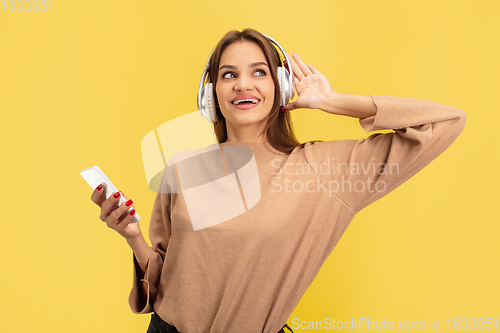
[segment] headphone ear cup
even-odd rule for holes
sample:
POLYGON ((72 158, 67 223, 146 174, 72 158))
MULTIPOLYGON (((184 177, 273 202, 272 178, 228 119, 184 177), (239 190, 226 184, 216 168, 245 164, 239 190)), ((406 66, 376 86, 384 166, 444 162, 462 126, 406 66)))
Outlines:
POLYGON ((208 111, 207 120, 209 116, 210 117, 209 121, 211 122, 215 122, 217 121, 217 117, 216 108, 214 101, 213 87, 213 83, 208 83, 206 86, 206 91, 207 107, 208 111))
POLYGON ((213 122, 217 121, 217 117, 216 110, 214 103, 213 88, 213 83, 209 83, 204 85, 200 92, 200 99, 201 105, 199 106, 200 112, 209 122, 213 122))
POLYGON ((280 93, 280 107, 286 106, 285 101, 286 103, 285 99, 282 74, 283 73, 283 69, 282 67, 278 67, 277 70, 277 76, 279 85, 280 93))
POLYGON ((282 107, 287 105, 290 100, 289 85, 289 75, 287 71, 284 67, 278 67, 278 69, 277 73, 280 89, 280 106, 282 107))

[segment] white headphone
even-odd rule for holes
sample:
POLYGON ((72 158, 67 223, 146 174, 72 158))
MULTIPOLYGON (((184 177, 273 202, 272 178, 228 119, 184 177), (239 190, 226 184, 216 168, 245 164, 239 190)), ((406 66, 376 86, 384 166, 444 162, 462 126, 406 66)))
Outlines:
MULTIPOLYGON (((204 85, 208 72, 210 60, 214 51, 213 49, 212 51, 206 65, 200 81, 197 103, 201 114, 210 122, 216 122, 217 120, 216 108, 214 104, 214 92, 213 83, 208 83, 204 85)), ((276 45, 281 51, 285 59, 286 59, 283 64, 289 68, 278 66, 277 71, 277 76, 279 84, 280 94, 280 107, 287 105, 289 101, 293 98, 294 94, 293 73, 291 65, 291 62, 283 48, 271 37, 261 33, 265 37, 276 45)))

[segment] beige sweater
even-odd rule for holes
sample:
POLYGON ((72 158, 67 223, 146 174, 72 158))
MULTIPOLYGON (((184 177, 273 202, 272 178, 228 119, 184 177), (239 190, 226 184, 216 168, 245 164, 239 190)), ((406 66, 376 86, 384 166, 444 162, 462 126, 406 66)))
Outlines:
POLYGON ((227 143, 213 145, 203 150, 174 155, 164 173, 161 190, 156 197, 150 223, 149 233, 152 246, 145 278, 134 255, 133 287, 128 301, 133 312, 143 314, 155 311, 160 317, 183 333, 215 333, 250 332, 277 333, 285 323, 357 212, 392 191, 414 175, 444 151, 459 136, 466 122, 466 115, 462 110, 435 102, 419 99, 372 95, 377 109, 376 115, 358 120, 365 131, 395 129, 392 133, 374 133, 366 139, 307 143, 288 154, 281 153, 266 143, 227 143), (147 283, 148 295, 144 298, 142 284, 147 283))

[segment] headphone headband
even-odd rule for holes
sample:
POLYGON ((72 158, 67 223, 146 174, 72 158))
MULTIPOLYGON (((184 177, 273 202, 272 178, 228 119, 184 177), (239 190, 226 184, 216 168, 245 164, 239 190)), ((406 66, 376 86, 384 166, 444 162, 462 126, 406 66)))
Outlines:
POLYGON ((291 64, 290 60, 287 55, 287 54, 278 42, 271 37, 263 33, 260 33, 263 35, 275 44, 281 51, 281 52, 285 59, 285 61, 284 65, 288 67, 287 69, 289 73, 289 85, 288 83, 289 91, 289 99, 292 99, 293 97, 294 92, 293 91, 294 87, 293 82, 293 73, 291 64))

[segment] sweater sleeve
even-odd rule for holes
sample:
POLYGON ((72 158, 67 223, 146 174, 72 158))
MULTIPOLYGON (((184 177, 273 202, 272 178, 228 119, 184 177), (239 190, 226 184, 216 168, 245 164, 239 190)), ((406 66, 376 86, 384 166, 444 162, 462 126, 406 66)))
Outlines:
POLYGON ((171 194, 167 191, 160 191, 157 194, 154 204, 149 227, 149 235, 152 245, 150 248, 150 254, 146 270, 143 277, 142 271, 134 254, 133 255, 133 286, 129 296, 129 305, 134 314, 144 314, 154 312, 153 306, 157 296, 160 278, 171 233, 170 215, 171 211, 171 194), (147 295, 144 295, 143 286, 143 282, 147 288, 147 295))
POLYGON ((390 133, 375 133, 362 140, 331 141, 313 144, 306 158, 322 183, 348 206, 355 213, 389 193, 421 170, 450 146, 463 130, 466 120, 466 112, 453 107, 435 102, 419 99, 387 96, 371 95, 376 107, 376 114, 359 120, 360 124, 366 132, 381 130, 395 130, 390 133))

